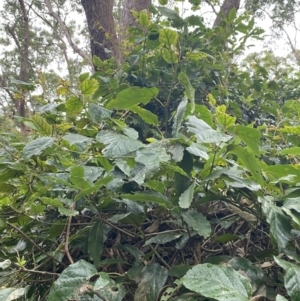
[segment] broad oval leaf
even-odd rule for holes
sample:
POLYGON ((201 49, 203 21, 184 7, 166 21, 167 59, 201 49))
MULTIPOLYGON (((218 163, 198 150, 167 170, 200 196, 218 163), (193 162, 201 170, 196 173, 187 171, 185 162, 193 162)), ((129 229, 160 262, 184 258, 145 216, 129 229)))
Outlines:
POLYGON ((194 181, 181 195, 179 199, 179 205, 181 208, 188 209, 190 206, 192 202, 193 198, 194 189, 196 185, 196 184, 194 181))
POLYGON ((0 289, 0 300, 3 301, 11 301, 16 300, 25 295, 27 291, 27 289, 25 288, 6 288, 4 289, 0 289))
POLYGON ((52 146, 55 140, 54 138, 50 137, 41 137, 32 141, 27 144, 26 145, 23 150, 23 156, 24 160, 28 160, 33 156, 38 156, 42 154, 43 152, 44 151, 52 146))
POLYGON ((202 213, 199 212, 193 209, 187 211, 182 213, 182 216, 185 222, 196 231, 197 231, 199 235, 204 237, 205 238, 209 237, 211 233, 211 227, 209 222, 202 213))
POLYGON ((106 109, 128 109, 132 107, 141 103, 143 104, 147 104, 150 100, 156 97, 158 93, 158 89, 156 87, 148 88, 130 87, 118 93, 117 97, 109 102, 106 107, 108 108, 106 109))
POLYGON ((200 294, 205 297, 215 299, 219 301, 249 301, 252 294, 252 290, 251 286, 249 282, 246 278, 242 276, 231 267, 224 267, 215 265, 209 264, 201 264, 196 266, 187 272, 187 273, 183 278, 183 282, 184 286, 193 291, 200 294))
POLYGON ((168 275, 168 270, 156 263, 152 263, 144 267, 139 276, 141 280, 135 293, 134 297, 134 301, 156 301, 159 294, 166 282, 168 275))
POLYGON ((87 284, 86 283, 90 277, 97 273, 97 269, 93 265, 89 263, 84 260, 80 260, 75 263, 70 265, 63 271, 58 279, 54 283, 51 287, 49 295, 47 301, 56 301, 58 300, 63 301, 67 301, 71 299, 77 300, 79 298, 80 288, 87 284))
POLYGON ((169 29, 161 29, 159 32, 159 38, 160 42, 164 43, 167 47, 171 48, 172 45, 176 46, 177 44, 178 38, 178 34, 176 31, 169 29))
POLYGON ((107 145, 102 151, 103 155, 110 158, 113 157, 117 157, 125 155, 133 152, 143 147, 144 145, 143 143, 139 141, 117 133, 112 131, 102 131, 97 134, 96 139, 98 141, 106 145, 107 145))

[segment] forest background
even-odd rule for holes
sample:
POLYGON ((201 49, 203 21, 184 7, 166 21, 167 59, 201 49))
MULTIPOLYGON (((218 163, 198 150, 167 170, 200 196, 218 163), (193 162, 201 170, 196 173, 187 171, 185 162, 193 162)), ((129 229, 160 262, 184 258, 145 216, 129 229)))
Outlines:
POLYGON ((5 0, 1 9, 0 110, 0 268, 0 300, 127 300, 144 301, 217 300, 221 301, 300 300, 300 232, 299 179, 300 134, 299 71, 300 55, 297 44, 299 1, 224 0, 139 1, 135 0, 42 0, 5 0), (269 37, 256 24, 268 22, 272 39, 286 44, 273 50, 269 37), (268 50, 250 53, 248 46, 257 42, 269 45, 268 50), (278 48, 284 48, 284 55, 278 56, 278 48))

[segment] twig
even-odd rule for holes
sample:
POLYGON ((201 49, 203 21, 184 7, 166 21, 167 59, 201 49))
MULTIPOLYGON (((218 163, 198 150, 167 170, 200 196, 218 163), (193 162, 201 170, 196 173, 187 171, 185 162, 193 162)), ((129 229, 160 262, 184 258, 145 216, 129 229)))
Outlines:
POLYGON ((12 228, 18 232, 24 237, 39 250, 48 257, 55 261, 56 262, 64 266, 66 266, 66 265, 58 260, 53 256, 44 251, 43 248, 38 245, 28 236, 21 230, 17 228, 17 227, 12 224, 8 222, 7 221, 7 225, 8 225, 12 228))
POLYGON ((70 263, 73 264, 74 262, 70 254, 68 244, 69 246, 69 240, 71 224, 72 216, 70 216, 68 220, 66 236, 65 248, 65 252, 70 263))
POLYGON ((34 273, 44 275, 56 276, 60 276, 60 274, 58 273, 49 272, 45 271, 31 270, 24 268, 23 268, 20 270, 26 272, 30 273, 34 273))
POLYGON ((92 286, 88 285, 87 288, 89 291, 93 293, 102 300, 105 301, 109 301, 109 300, 101 295, 101 294, 94 290, 92 286))
POLYGON ((170 271, 171 269, 171 267, 161 256, 155 249, 156 248, 154 248, 150 245, 149 245, 151 249, 152 249, 155 254, 162 262, 170 271))

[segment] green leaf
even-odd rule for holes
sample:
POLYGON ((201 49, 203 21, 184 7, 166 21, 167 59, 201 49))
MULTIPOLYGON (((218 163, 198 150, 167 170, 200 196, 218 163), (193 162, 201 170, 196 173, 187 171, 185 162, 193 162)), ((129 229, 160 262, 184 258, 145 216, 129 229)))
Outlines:
POLYGON ((162 44, 163 43, 170 49, 172 45, 175 46, 177 46, 178 38, 178 34, 176 31, 169 29, 161 29, 159 32, 159 40, 162 44))
POLYGON ((236 125, 234 132, 252 151, 255 155, 259 156, 259 148, 261 137, 262 137, 260 131, 259 131, 256 129, 248 127, 241 125, 236 125))
POLYGON ((63 206, 62 202, 58 199, 49 198, 45 197, 40 197, 41 201, 46 205, 48 205, 52 206, 56 208, 63 208, 63 206))
POLYGON ((51 136, 52 134, 52 127, 42 116, 38 115, 34 115, 32 118, 32 119, 34 122, 34 124, 38 131, 41 135, 51 136))
POLYGON ((93 79, 87 79, 83 81, 80 85, 80 88, 83 95, 86 96, 92 95, 98 89, 99 83, 96 79, 92 78, 93 79))
POLYGON ((144 145, 144 144, 139 141, 117 133, 112 131, 101 131, 96 135, 96 140, 106 145, 107 145, 102 151, 103 155, 110 158, 123 156, 131 153, 145 146, 144 145))
POLYGON ((144 267, 139 276, 140 280, 138 287, 135 292, 134 301, 156 301, 162 289, 166 282, 168 275, 168 270, 162 267, 156 263, 152 263, 144 267))
POLYGON ((97 273, 97 269, 91 264, 83 260, 79 260, 79 261, 75 263, 70 265, 63 271, 58 279, 54 283, 51 287, 49 295, 47 299, 49 301, 56 301, 58 300, 63 301, 67 301, 72 299, 79 300, 80 289, 86 285, 87 280, 92 276, 97 273))
POLYGON ((189 79, 185 72, 180 72, 179 76, 178 77, 179 82, 185 87, 185 93, 186 97, 190 100, 191 104, 191 113, 194 113, 195 109, 195 90, 191 84, 189 79))
POLYGON ((187 273, 183 278, 183 285, 189 289, 205 297, 215 299, 219 301, 249 301, 252 294, 252 289, 250 284, 246 278, 242 276, 231 267, 226 267, 218 266, 210 264, 200 264, 191 269, 187 273))
POLYGON ((143 246, 146 246, 152 244, 152 243, 157 244, 165 244, 169 242, 173 241, 179 238, 183 235, 183 233, 175 232, 171 232, 169 233, 165 233, 159 234, 150 238, 151 239, 147 240, 143 246))
POLYGON ((172 129, 172 136, 176 138, 181 127, 182 122, 184 118, 184 114, 186 110, 187 104, 187 99, 185 96, 179 104, 177 108, 176 113, 174 117, 174 121, 172 129))
POLYGON ((72 184, 77 188, 82 189, 80 190, 90 188, 91 185, 84 179, 84 170, 82 166, 73 166, 71 169, 70 177, 69 178, 72 184))
POLYGON ((227 149, 229 152, 235 154, 240 162, 249 170, 254 178, 258 183, 264 187, 265 186, 265 182, 262 177, 261 172, 261 168, 258 160, 253 153, 251 153, 246 149, 238 145, 229 145, 227 149))
POLYGON ((120 196, 124 199, 125 199, 142 202, 150 203, 154 203, 166 206, 168 208, 173 208, 172 204, 171 204, 167 198, 167 197, 162 194, 158 193, 142 192, 137 192, 139 193, 131 194, 123 194, 120 196))
POLYGON ((174 19, 178 18, 178 16, 179 16, 177 12, 173 10, 166 7, 157 7, 157 9, 160 13, 162 15, 168 18, 173 20, 174 19))
POLYGON ((103 178, 102 178, 98 180, 91 186, 84 189, 78 193, 74 199, 74 201, 78 201, 79 200, 83 197, 85 196, 96 192, 99 191, 100 188, 109 183, 113 180, 113 178, 112 176, 108 176, 103 178))
POLYGON ((191 143, 191 145, 185 149, 191 154, 200 157, 206 160, 210 159, 209 158, 209 154, 208 156, 207 150, 206 148, 200 145, 195 143, 191 143))
POLYGON ((284 280, 285 287, 289 296, 291 297, 290 301, 296 301, 300 300, 300 267, 297 265, 293 263, 288 262, 278 257, 274 257, 275 261, 278 265, 284 269, 285 269, 284 280))
POLYGON ((293 147, 285 149, 284 149, 279 153, 282 155, 292 155, 296 156, 300 155, 300 147, 293 147))
POLYGON ((62 137, 62 138, 68 142, 71 146, 74 145, 76 145, 77 148, 82 151, 86 149, 91 144, 93 140, 90 138, 82 135, 76 134, 68 134, 62 137))
POLYGON ((94 265, 96 268, 99 264, 102 254, 104 245, 103 244, 103 229, 102 224, 99 220, 91 227, 88 238, 88 253, 91 260, 93 260, 94 265))
POLYGON ((245 258, 239 257, 234 257, 228 262, 232 267, 232 268, 238 272, 243 272, 243 275, 247 276, 250 279, 253 292, 254 292, 259 288, 263 281, 264 275, 264 274, 260 268, 259 268, 249 260, 245 258))
POLYGON ((193 198, 194 191, 196 184, 194 181, 189 187, 189 188, 184 191, 179 198, 179 205, 181 208, 188 209, 190 206, 192 202, 193 198))
POLYGON ((177 64, 179 60, 178 59, 178 54, 172 50, 171 50, 164 48, 162 50, 162 56, 165 61, 169 64, 177 64))
POLYGON ((33 156, 38 156, 42 154, 43 152, 44 151, 52 146, 55 140, 54 138, 50 137, 41 137, 32 141, 27 144, 26 145, 23 150, 23 157, 25 161, 27 161, 33 156))
POLYGON ((79 215, 79 212, 78 211, 64 208, 58 208, 58 212, 59 211, 61 215, 70 216, 75 216, 79 215))
POLYGON ((140 10, 139 17, 139 22, 141 26, 146 27, 149 25, 149 18, 147 10, 142 10, 141 12, 140 10))
POLYGON ((111 117, 112 111, 110 110, 108 110, 101 106, 91 103, 88 108, 88 112, 93 122, 98 124, 107 119, 111 117))
POLYGON ((204 121, 194 116, 188 116, 187 119, 188 131, 195 134, 198 142, 201 143, 215 143, 226 142, 232 138, 231 136, 218 132, 214 130, 204 121))
POLYGON ((278 207, 271 202, 270 198, 265 198, 259 197, 259 201, 262 203, 262 207, 265 214, 266 214, 267 220, 270 226, 270 231, 274 238, 275 238, 279 248, 281 249, 286 247, 289 241, 293 238, 291 233, 292 229, 292 228, 289 217, 285 215, 281 208, 278 207))
POLYGON ((145 122, 152 125, 157 126, 158 124, 158 119, 157 115, 156 115, 149 111, 138 106, 132 106, 134 107, 130 107, 129 110, 139 115, 140 118, 145 122))
POLYGON ((145 220, 145 215, 143 214, 137 214, 129 212, 127 213, 121 214, 117 214, 108 219, 110 221, 114 223, 120 222, 118 223, 120 223, 132 225, 138 225, 142 224, 145 220))
POLYGON ((228 18, 229 22, 232 22, 236 17, 237 10, 235 7, 231 9, 228 15, 228 18))
POLYGON ((211 233, 211 228, 210 224, 207 219, 203 216, 203 214, 193 209, 187 211, 182 213, 182 216, 185 222, 196 231, 197 231, 199 235, 204 237, 205 238, 209 237, 211 233))
POLYGON ((3 289, 0 289, 0 300, 3 301, 11 301, 19 299, 21 297, 25 296, 27 289, 25 288, 7 288, 3 289))
POLYGON ((109 109, 128 109, 141 103, 145 105, 146 104, 152 99, 156 97, 158 93, 158 89, 156 87, 148 88, 130 87, 118 93, 116 98, 112 100, 108 103, 106 107, 109 109))
POLYGON ((224 105, 220 105, 222 106, 217 106, 215 110, 215 116, 217 121, 222 127, 226 128, 230 127, 234 125, 236 120, 236 117, 231 116, 226 113, 226 106, 224 105))
POLYGON ((67 114, 72 116, 81 113, 81 112, 83 108, 83 104, 79 97, 74 96, 69 98, 66 101, 65 106, 67 114))

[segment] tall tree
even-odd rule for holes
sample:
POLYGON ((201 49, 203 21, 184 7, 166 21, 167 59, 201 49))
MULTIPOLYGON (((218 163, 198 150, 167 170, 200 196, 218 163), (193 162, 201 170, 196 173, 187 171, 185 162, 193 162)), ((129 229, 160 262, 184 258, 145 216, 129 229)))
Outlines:
POLYGON ((117 35, 116 34, 113 13, 114 0, 81 0, 82 5, 84 9, 87 21, 91 44, 91 52, 92 56, 96 56, 104 60, 108 59, 112 56, 114 56, 118 62, 120 58, 120 53, 118 45, 117 35))
POLYGON ((219 26, 219 25, 224 18, 226 18, 230 11, 234 8, 236 8, 236 10, 238 10, 240 5, 240 0, 224 0, 221 6, 220 11, 217 16, 214 22, 213 27, 219 26))
POLYGON ((121 23, 121 28, 126 30, 128 28, 136 24, 136 21, 132 12, 134 11, 139 12, 142 10, 146 9, 148 10, 151 4, 151 0, 124 0, 123 8, 121 16, 120 25, 121 23))

